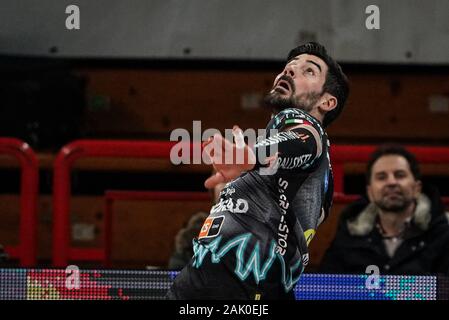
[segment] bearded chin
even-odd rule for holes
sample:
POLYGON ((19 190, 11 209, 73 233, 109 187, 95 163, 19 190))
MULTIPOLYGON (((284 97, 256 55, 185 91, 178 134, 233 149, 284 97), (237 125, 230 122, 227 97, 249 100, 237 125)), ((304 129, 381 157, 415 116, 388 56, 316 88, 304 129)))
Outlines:
POLYGON ((313 107, 321 96, 321 94, 313 93, 306 94, 295 98, 293 95, 286 97, 281 96, 278 92, 272 91, 265 96, 264 100, 264 104, 269 107, 273 108, 274 110, 278 112, 288 108, 295 108, 303 110, 309 113, 313 108, 313 107))
POLYGON ((278 112, 288 108, 295 108, 294 102, 292 97, 291 96, 287 98, 282 96, 278 93, 274 91, 267 94, 264 99, 264 104, 267 106, 272 108, 278 112))
POLYGON ((413 203, 413 200, 409 199, 402 199, 398 201, 386 201, 382 200, 376 203, 377 206, 384 211, 386 211, 396 213, 401 213, 413 203))

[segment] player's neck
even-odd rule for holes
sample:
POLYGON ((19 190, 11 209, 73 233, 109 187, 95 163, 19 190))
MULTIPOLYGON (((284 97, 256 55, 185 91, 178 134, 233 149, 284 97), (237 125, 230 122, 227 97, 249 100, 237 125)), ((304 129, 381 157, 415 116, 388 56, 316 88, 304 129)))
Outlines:
POLYGON ((322 115, 320 111, 319 112, 318 108, 313 108, 309 113, 308 111, 309 115, 310 115, 316 119, 321 125, 323 122, 324 115, 322 115))

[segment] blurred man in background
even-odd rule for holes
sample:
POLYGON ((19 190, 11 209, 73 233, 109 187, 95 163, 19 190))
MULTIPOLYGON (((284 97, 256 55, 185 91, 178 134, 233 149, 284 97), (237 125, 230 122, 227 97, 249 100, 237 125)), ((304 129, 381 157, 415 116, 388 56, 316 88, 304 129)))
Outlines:
POLYGON ((352 273, 357 274, 364 273, 369 265, 378 266, 381 273, 386 274, 407 274, 411 275, 445 273, 449 275, 449 214, 444 212, 444 208, 437 190, 428 186, 423 188, 420 178, 420 171, 418 163, 414 156, 403 147, 395 145, 383 145, 373 153, 369 162, 366 175, 368 201, 365 197, 350 205, 343 211, 335 239, 325 254, 319 272, 332 273, 352 273))
MULTIPOLYGON (((185 267, 193 256, 193 239, 197 237, 200 232, 204 222, 208 215, 207 213, 200 211, 191 216, 185 227, 179 230, 175 237, 175 247, 168 264, 168 269, 181 269, 185 267)), ((211 191, 212 205, 215 205, 219 200, 219 196, 225 185, 224 183, 218 183, 211 191)), ((214 175, 216 171, 211 174, 214 175)))
POLYGON ((200 211, 191 216, 187 223, 184 227, 179 230, 175 237, 175 247, 168 264, 168 269, 182 269, 190 260, 193 255, 193 246, 192 241, 199 233, 204 222, 208 215, 207 213, 200 211))

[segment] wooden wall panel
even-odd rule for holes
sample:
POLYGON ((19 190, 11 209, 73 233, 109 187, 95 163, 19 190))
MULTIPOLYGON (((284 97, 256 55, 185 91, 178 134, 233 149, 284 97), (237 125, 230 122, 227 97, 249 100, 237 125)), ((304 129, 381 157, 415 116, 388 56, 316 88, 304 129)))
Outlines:
POLYGON ((98 70, 81 72, 89 78, 88 94, 90 99, 98 95, 110 97, 110 109, 96 110, 90 109, 86 119, 87 131, 92 133, 133 134, 155 134, 169 137, 171 130, 178 128, 184 128, 191 132, 193 120, 201 120, 203 129, 212 128, 222 129, 231 127, 237 123, 244 128, 257 126, 263 129, 269 117, 269 111, 260 109, 248 111, 241 108, 240 103, 243 94, 257 94, 261 95, 268 90, 272 83, 273 73, 261 72, 192 71, 163 71, 98 70))
POLYGON ((449 75, 397 75, 371 74, 356 74, 350 75, 351 85, 351 94, 347 105, 340 119, 329 128, 328 132, 331 138, 346 137, 356 143, 358 138, 376 138, 381 142, 383 138, 388 137, 422 141, 429 140, 443 140, 448 141, 449 135, 449 112, 433 113, 429 110, 429 97, 433 95, 442 95, 449 98, 449 75))
MULTIPOLYGON (((263 109, 245 110, 241 107, 242 98, 249 93, 261 98, 270 88, 276 72, 270 71, 196 71, 104 69, 83 69, 78 71, 89 79, 88 94, 90 101, 99 96, 108 96, 109 107, 95 107, 92 102, 85 119, 85 130, 91 135, 117 136, 125 135, 155 136, 168 138, 171 131, 176 128, 184 128, 191 131, 193 120, 201 120, 203 131, 207 128, 230 129, 235 122, 245 128, 263 128, 269 118, 269 112, 263 109)), ((449 75, 441 74, 432 75, 408 73, 404 74, 394 73, 389 74, 356 72, 348 74, 351 82, 351 94, 345 110, 340 119, 328 129, 330 136, 334 141, 342 140, 357 143, 363 142, 368 139, 381 141, 385 138, 440 142, 449 142, 449 112, 433 113, 429 111, 428 100, 431 95, 449 96, 449 75)))
POLYGON ((169 259, 174 249, 174 242, 175 236, 180 229, 185 226, 190 217, 199 211, 209 212, 210 208, 210 202, 179 202, 173 201, 165 202, 159 201, 145 202, 121 201, 116 203, 114 207, 112 253, 112 259, 117 265, 134 264, 143 263, 147 265, 166 267, 169 259))

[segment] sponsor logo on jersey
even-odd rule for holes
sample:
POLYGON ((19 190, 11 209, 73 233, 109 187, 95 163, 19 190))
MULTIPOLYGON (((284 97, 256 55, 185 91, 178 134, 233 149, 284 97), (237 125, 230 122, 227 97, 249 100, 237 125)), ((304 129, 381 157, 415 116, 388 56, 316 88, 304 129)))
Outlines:
POLYGON ((306 240, 307 244, 308 247, 310 243, 314 236, 316 232, 314 229, 309 229, 304 232, 304 236, 306 240))
POLYGON ((288 182, 280 177, 278 183, 278 188, 279 196, 278 203, 281 211, 280 220, 278 227, 276 252, 282 256, 284 256, 287 250, 287 245, 288 247, 287 241, 289 230, 287 224, 286 217, 287 211, 290 205, 288 200, 284 193, 288 186, 288 182))
POLYGON ((304 267, 308 265, 309 261, 309 255, 308 253, 303 255, 302 254, 302 259, 304 267))
POLYGON ((235 188, 230 187, 226 187, 220 192, 220 196, 231 196, 234 192, 235 194, 235 188))
POLYGON ((267 146, 290 140, 294 140, 299 138, 298 134, 292 131, 284 131, 286 132, 281 132, 277 134, 266 139, 260 141, 253 146, 256 148, 266 146, 267 146))
POLYGON ((224 216, 218 216, 216 217, 210 217, 206 219, 202 227, 198 236, 198 239, 215 237, 220 233, 221 227, 225 218, 224 216))
POLYGON ((219 202, 211 208, 210 213, 217 213, 221 212, 226 211, 233 213, 245 213, 247 212, 249 208, 248 201, 244 199, 232 199, 234 198, 225 199, 221 198, 219 202))
POLYGON ((293 169, 301 167, 305 164, 312 158, 312 154, 306 154, 296 157, 278 157, 277 161, 278 163, 278 168, 287 169, 293 169))

